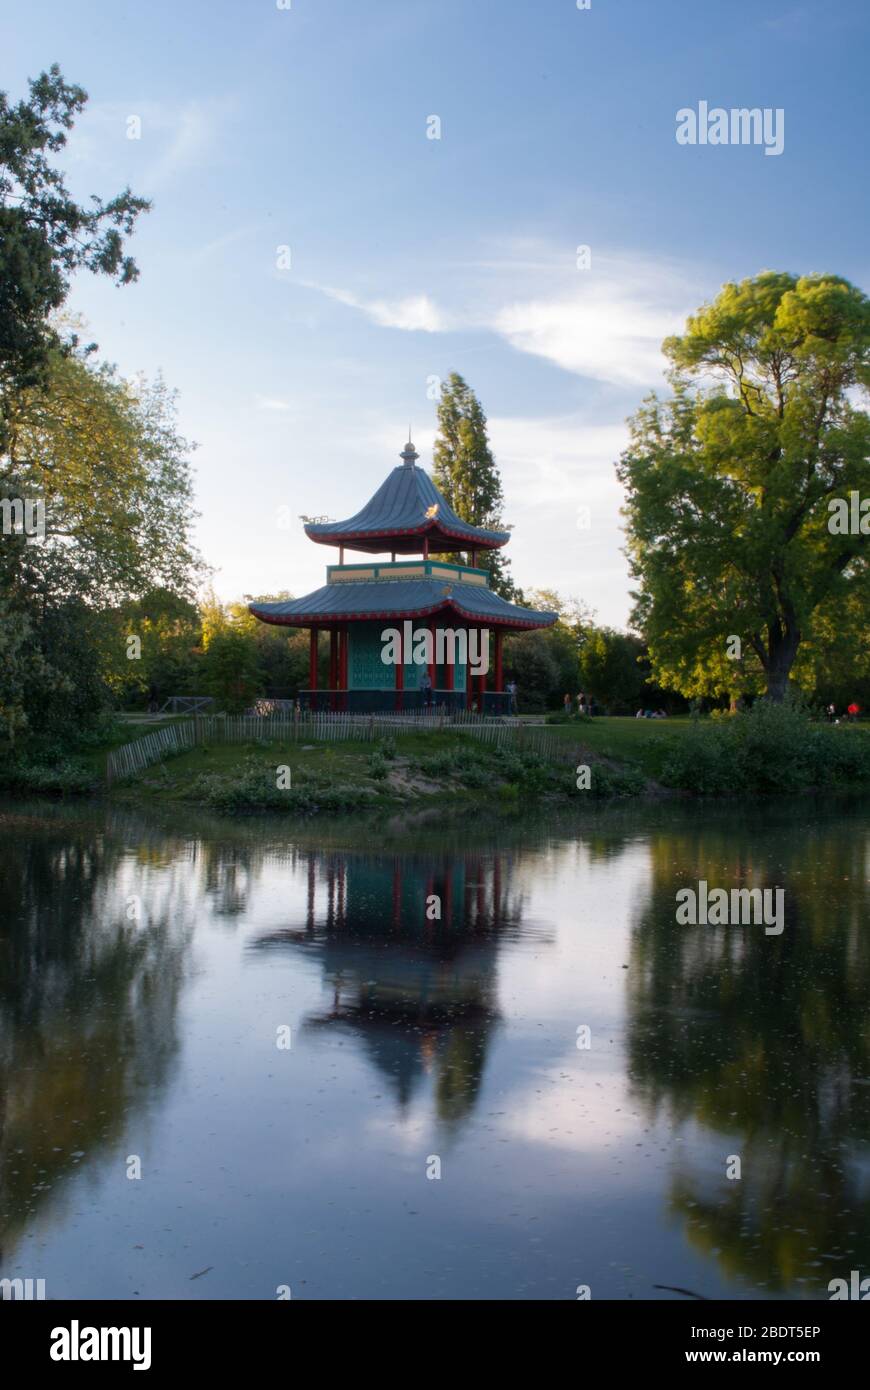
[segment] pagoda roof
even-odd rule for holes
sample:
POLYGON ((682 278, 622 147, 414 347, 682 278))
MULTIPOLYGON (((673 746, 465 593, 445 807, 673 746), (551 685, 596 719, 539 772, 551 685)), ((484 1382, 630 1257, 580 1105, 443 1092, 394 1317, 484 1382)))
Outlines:
POLYGON ((510 533, 478 527, 462 520, 444 498, 428 474, 416 465, 417 454, 410 442, 401 455, 404 462, 393 470, 362 509, 346 520, 306 523, 305 531, 309 538, 321 544, 345 545, 353 549, 374 553, 387 551, 414 553, 422 550, 422 538, 427 538, 429 552, 451 552, 461 548, 494 549, 504 545, 510 538, 510 533))
POLYGON ((333 621, 361 621, 428 617, 440 612, 451 612, 471 623, 518 629, 531 629, 551 626, 557 619, 556 613, 531 610, 509 603, 484 585, 444 582, 443 578, 427 577, 416 579, 381 580, 329 583, 302 598, 267 604, 251 603, 248 610, 259 620, 277 625, 310 626, 333 621))

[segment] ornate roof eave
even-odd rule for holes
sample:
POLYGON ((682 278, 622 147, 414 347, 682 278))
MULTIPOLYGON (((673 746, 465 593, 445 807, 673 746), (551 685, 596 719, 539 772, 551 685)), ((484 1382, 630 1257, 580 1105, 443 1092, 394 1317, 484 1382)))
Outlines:
POLYGON ((437 521, 432 521, 416 527, 409 527, 338 531, 328 531, 314 523, 305 526, 305 532, 309 539, 317 543, 336 546, 341 544, 372 553, 385 552, 395 548, 389 545, 361 545, 360 541, 374 541, 398 538, 428 537, 431 543, 432 537, 447 542, 444 551, 467 550, 495 550, 506 544, 510 538, 510 532, 489 532, 477 530, 475 535, 445 527, 437 521))
POLYGON ((536 613, 528 618, 503 617, 490 613, 483 614, 464 607, 454 596, 413 609, 382 609, 330 614, 323 611, 301 612, 289 614, 272 614, 255 604, 249 604, 249 611, 259 620, 270 624, 300 627, 322 626, 371 620, 400 620, 431 617, 438 613, 451 611, 480 627, 502 627, 508 630, 533 630, 552 626, 557 620, 558 615, 554 613, 536 613))

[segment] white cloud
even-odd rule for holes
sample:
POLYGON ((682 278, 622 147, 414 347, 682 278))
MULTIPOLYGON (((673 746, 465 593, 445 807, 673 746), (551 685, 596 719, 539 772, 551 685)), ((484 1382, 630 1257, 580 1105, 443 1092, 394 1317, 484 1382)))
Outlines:
POLYGON ((687 314, 697 304, 699 291, 688 276, 669 263, 638 256, 596 254, 593 248, 591 269, 565 271, 565 258, 561 255, 542 273, 540 262, 530 264, 525 279, 528 285, 544 283, 537 293, 513 299, 495 312, 491 326, 519 351, 544 357, 571 373, 620 386, 641 386, 659 383, 665 362, 660 350, 663 338, 682 329, 687 314))
POLYGON ((624 388, 648 387, 660 383, 665 362, 660 350, 662 339, 682 328, 687 314, 700 302, 697 278, 668 263, 639 255, 593 253, 591 269, 580 271, 565 250, 528 243, 504 244, 491 258, 451 266, 450 292, 456 303, 445 307, 427 293, 398 298, 364 298, 346 289, 310 284, 336 301, 363 312, 378 326, 433 333, 468 331, 492 333, 518 351, 538 356, 575 375, 624 388))
POLYGON ((442 312, 425 293, 396 300, 380 300, 365 301, 347 291, 327 286, 311 286, 321 290, 331 298, 341 303, 360 310, 378 325, 408 331, 443 332, 447 330, 447 322, 442 312))
POLYGON ((280 412, 290 411, 292 407, 290 403, 282 399, 259 396, 256 397, 256 409, 265 411, 280 412))

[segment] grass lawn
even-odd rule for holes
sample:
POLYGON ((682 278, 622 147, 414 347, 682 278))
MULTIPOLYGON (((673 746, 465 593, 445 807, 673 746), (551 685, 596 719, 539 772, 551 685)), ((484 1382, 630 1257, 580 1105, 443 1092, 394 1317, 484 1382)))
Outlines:
MULTIPOLYGON (((309 785, 366 788, 374 807, 425 795, 427 800, 479 798, 486 781, 467 769, 468 759, 493 765, 490 790, 497 785, 498 750, 469 733, 450 729, 397 731, 377 740, 287 741, 207 744, 165 759, 113 788, 112 795, 125 799, 144 797, 165 802, 197 801, 208 793, 200 777, 243 778, 253 770, 272 782, 279 764, 290 767, 293 787, 309 785), (450 761, 454 749, 459 757, 458 765, 450 761)), ((635 766, 642 774, 655 776, 666 742, 648 720, 646 742, 631 720, 600 720, 590 723, 534 730, 562 744, 579 758, 588 750, 590 763, 598 757, 635 766)), ((556 790, 572 775, 570 766, 562 766, 552 774, 556 790)), ((514 747, 522 750, 522 737, 514 747)))
POLYGON ((590 721, 564 725, 548 726, 548 731, 573 745, 578 743, 600 756, 637 767, 648 777, 657 778, 673 744, 691 723, 689 716, 659 720, 637 719, 632 716, 617 717, 597 716, 590 721))
MULTIPOLYGON (((202 774, 217 774, 217 779, 274 781, 276 767, 286 764, 291 769, 292 787, 305 796, 305 785, 334 789, 337 797, 352 801, 355 789, 374 806, 388 806, 424 795, 436 802, 456 799, 479 802, 487 784, 482 767, 468 769, 468 761, 489 764, 490 788, 505 782, 521 783, 528 773, 500 772, 496 748, 459 729, 423 730, 392 731, 377 740, 289 741, 207 744, 154 764, 132 779, 113 785, 111 795, 125 800, 145 798, 178 803, 213 798, 215 777, 201 783, 202 774)), ((610 789, 625 794, 625 778, 660 783, 667 762, 693 725, 689 716, 657 720, 601 716, 593 719, 540 726, 528 731, 530 744, 541 735, 560 745, 580 762, 599 763, 599 777, 617 779, 610 789)), ((103 781, 106 755, 110 749, 144 736, 155 726, 118 721, 101 747, 81 750, 79 756, 98 781, 103 781)), ((688 774, 678 772, 675 786, 704 791, 711 782, 696 778, 694 757, 688 774)), ((554 778, 540 785, 559 788, 565 765, 554 778)), ((716 785, 728 792, 732 784, 720 776, 716 785)), ((849 740, 853 729, 843 724, 842 735, 849 740)), ((523 738, 507 746, 521 752, 523 738)))
MULTIPOLYGON (((263 748, 256 745, 214 744, 167 760, 146 770, 136 782, 163 799, 183 799, 193 777, 205 772, 232 772, 253 755, 267 765, 288 764, 294 772, 308 770, 336 781, 348 781, 366 774, 369 756, 378 745, 367 741, 349 741, 302 743, 277 741, 263 748)), ((672 744, 691 723, 689 717, 654 720, 600 716, 588 721, 538 727, 535 732, 543 732, 570 747, 587 749, 594 755, 637 768, 648 778, 658 779, 672 744)), ((397 732, 394 741, 399 759, 424 757, 443 749, 473 741, 473 736, 451 731, 397 732)), ((113 739, 112 748, 152 731, 148 725, 127 726, 113 739)), ((106 749, 86 755, 86 762, 96 770, 104 768, 106 749)))

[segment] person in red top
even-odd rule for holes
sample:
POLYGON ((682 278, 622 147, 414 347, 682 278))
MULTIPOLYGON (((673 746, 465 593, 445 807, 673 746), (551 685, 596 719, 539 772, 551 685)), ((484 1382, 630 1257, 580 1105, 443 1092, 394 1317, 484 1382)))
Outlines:
POLYGON ((855 720, 860 712, 860 706, 855 702, 851 702, 847 708, 847 713, 851 722, 855 720))

